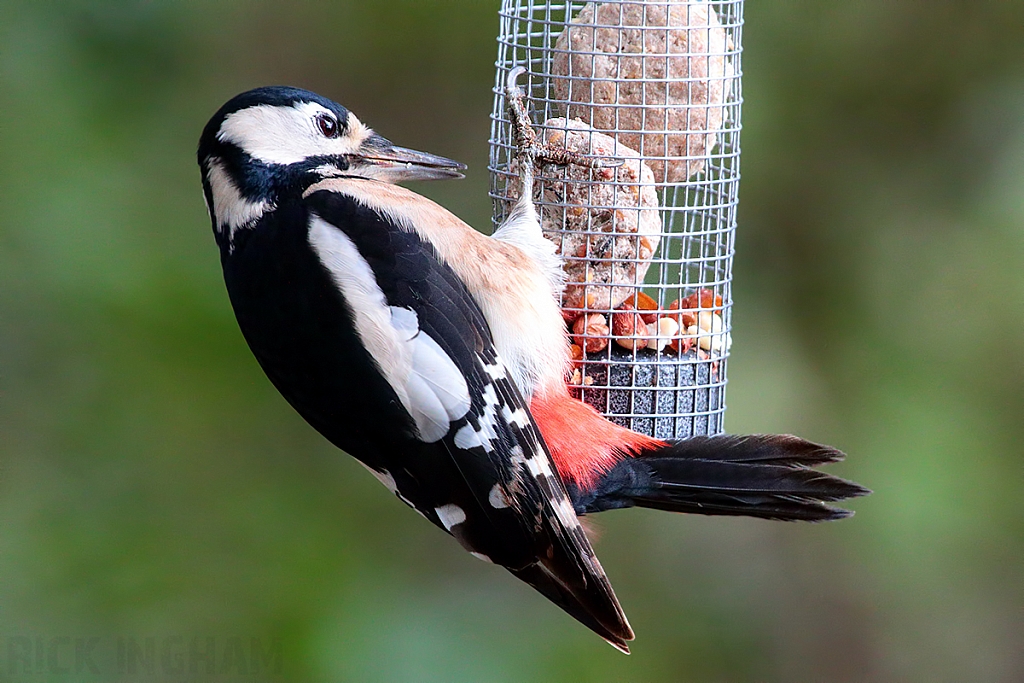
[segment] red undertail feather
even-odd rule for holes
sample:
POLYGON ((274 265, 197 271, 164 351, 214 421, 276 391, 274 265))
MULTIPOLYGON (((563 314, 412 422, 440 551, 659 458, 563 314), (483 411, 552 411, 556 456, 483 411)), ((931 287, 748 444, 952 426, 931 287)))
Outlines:
POLYGON ((640 434, 609 421, 588 404, 573 398, 566 392, 549 391, 536 393, 531 402, 530 409, 562 478, 571 481, 584 490, 591 488, 601 474, 608 470, 624 457, 631 457, 645 451, 667 446, 665 442, 640 434))

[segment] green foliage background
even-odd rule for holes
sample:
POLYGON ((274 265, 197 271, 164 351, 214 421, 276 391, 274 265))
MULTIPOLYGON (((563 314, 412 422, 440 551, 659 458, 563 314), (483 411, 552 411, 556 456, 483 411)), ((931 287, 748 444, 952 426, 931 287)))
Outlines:
POLYGON ((632 657, 621 656, 504 572, 474 560, 392 498, 361 468, 310 430, 272 389, 247 350, 229 310, 193 156, 200 129, 219 105, 238 91, 273 82, 300 85, 337 99, 397 143, 467 161, 467 181, 417 187, 481 228, 488 225, 486 154, 498 4, 495 0, 230 1, 1 0, 0 5, 0 681, 973 681, 1024 681, 1024 324, 1024 2, 752 0, 746 8, 743 165, 728 425, 730 432, 787 431, 841 446, 851 458, 832 470, 874 488, 850 521, 813 527, 630 511, 601 516, 598 549, 639 636, 632 657), (117 638, 215 638, 215 674, 123 676, 116 655, 117 638), (64 675, 43 664, 27 672, 9 653, 9 644, 22 637, 47 644, 55 638, 99 638, 90 667, 76 673, 70 644, 57 652, 64 675), (281 644, 281 672, 243 675, 220 659, 233 636, 281 644))

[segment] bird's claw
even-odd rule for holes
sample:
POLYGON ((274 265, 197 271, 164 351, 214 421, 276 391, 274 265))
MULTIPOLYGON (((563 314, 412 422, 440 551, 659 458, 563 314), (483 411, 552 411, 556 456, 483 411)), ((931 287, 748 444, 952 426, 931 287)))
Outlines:
POLYGON ((523 92, 518 85, 518 79, 523 75, 527 74, 528 70, 523 65, 519 65, 512 68, 509 72, 506 79, 506 95, 513 97, 519 96, 520 100, 523 96, 523 92))
POLYGON ((513 140, 519 158, 525 163, 540 162, 565 166, 570 165, 577 165, 594 169, 613 168, 623 166, 624 160, 619 158, 597 157, 590 157, 569 149, 538 142, 536 133, 532 127, 525 103, 525 94, 518 84, 519 78, 528 72, 524 66, 515 66, 507 75, 505 89, 506 103, 509 111, 513 140))
POLYGON ((517 156, 528 157, 530 161, 536 158, 535 153, 538 147, 536 139, 536 134, 532 127, 525 103, 525 95, 522 89, 517 84, 518 78, 528 72, 523 66, 517 66, 510 71, 507 78, 505 91, 506 101, 510 116, 510 121, 514 143, 517 149, 517 156))

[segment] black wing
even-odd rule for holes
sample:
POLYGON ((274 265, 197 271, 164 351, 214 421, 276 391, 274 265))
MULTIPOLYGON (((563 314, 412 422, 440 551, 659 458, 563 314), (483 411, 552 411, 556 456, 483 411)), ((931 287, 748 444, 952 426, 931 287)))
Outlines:
POLYGON ((415 448, 383 453, 377 448, 349 450, 344 443, 337 443, 379 473, 386 471, 394 482, 398 494, 457 539, 469 551, 504 566, 621 650, 633 635, 604 572, 582 528, 525 401, 497 355, 484 315, 462 282, 415 231, 397 224, 342 193, 322 190, 306 197, 311 212, 347 235, 370 266, 388 305, 414 311, 420 332, 434 340, 465 378, 470 398, 469 412, 452 422, 446 436, 433 443, 417 443, 415 448))

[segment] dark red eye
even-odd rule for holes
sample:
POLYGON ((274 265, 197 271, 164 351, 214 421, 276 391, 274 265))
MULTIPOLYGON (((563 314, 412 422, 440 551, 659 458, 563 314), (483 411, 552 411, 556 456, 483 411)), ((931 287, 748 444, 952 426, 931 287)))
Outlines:
POLYGON ((326 138, 334 138, 338 136, 339 130, 338 124, 335 118, 327 114, 319 114, 316 118, 316 123, 319 130, 326 138))

